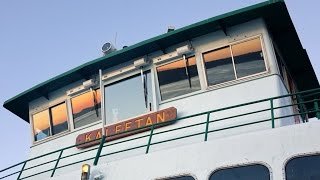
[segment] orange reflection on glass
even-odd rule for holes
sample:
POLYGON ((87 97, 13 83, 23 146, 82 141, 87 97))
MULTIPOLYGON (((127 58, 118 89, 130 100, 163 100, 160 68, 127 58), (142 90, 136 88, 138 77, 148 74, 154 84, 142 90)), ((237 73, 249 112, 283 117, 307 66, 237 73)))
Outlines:
POLYGON ((261 52, 262 50, 260 40, 258 37, 257 39, 255 39, 241 43, 233 45, 232 46, 233 55, 236 56, 240 56, 246 54, 254 53, 255 52, 261 52))
MULTIPOLYGON (((75 116, 79 116, 83 113, 81 112, 85 113, 87 111, 92 109, 94 105, 93 92, 89 91, 89 92, 82 94, 71 99, 72 105, 72 111, 74 115, 75 116)), ((75 118, 77 117, 73 117, 75 118)))
POLYGON ((53 133, 55 134, 59 133, 68 129, 67 122, 67 113, 66 104, 64 103, 61 104, 56 106, 52 108, 51 107, 51 112, 53 127, 53 133))
MULTIPOLYGON (((174 62, 161 66, 157 68, 157 72, 160 72, 170 70, 182 68, 185 68, 186 66, 186 62, 184 60, 181 60, 174 62)), ((191 66, 196 65, 196 60, 194 56, 193 57, 187 58, 185 58, 189 61, 188 62, 187 66, 191 66)))
POLYGON ((95 90, 95 93, 96 103, 99 103, 97 104, 101 103, 101 93, 100 89, 96 89, 98 90, 95 90))
POLYGON ((224 59, 231 58, 230 48, 229 47, 225 47, 227 48, 224 48, 213 51, 203 54, 204 61, 206 62, 210 62, 218 60, 222 60, 224 59))
POLYGON ((33 129, 35 136, 35 140, 39 140, 49 136, 50 134, 49 116, 49 110, 45 110, 43 111, 33 115, 33 129))

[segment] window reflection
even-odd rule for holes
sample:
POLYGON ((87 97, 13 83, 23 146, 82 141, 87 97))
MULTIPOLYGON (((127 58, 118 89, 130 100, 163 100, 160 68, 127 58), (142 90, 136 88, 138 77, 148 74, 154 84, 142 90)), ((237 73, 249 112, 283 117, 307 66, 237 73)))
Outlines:
POLYGON ((163 100, 169 99, 175 97, 185 94, 200 90, 200 84, 198 74, 195 56, 188 58, 185 61, 184 59, 177 61, 158 67, 157 68, 158 79, 160 88, 161 98, 163 100))
POLYGON ((234 58, 235 65, 237 74, 238 79, 239 78, 250 75, 265 71, 266 70, 262 50, 261 43, 259 38, 241 43, 234 45, 231 46, 234 58))
POLYGON ((227 47, 216 50, 203 54, 203 58, 205 63, 206 71, 208 82, 209 85, 213 85, 228 81, 234 80, 235 79, 235 75, 232 61, 230 49, 229 47, 227 47))
POLYGON ((43 111, 42 111, 33 115, 33 125, 34 137, 35 141, 37 141, 45 138, 49 136, 50 136, 50 131, 49 114, 49 110, 45 110, 43 111))
POLYGON ((92 123, 100 119, 101 109, 101 98, 100 91, 99 89, 97 90, 89 91, 85 93, 78 96, 74 97, 71 99, 72 107, 72 111, 75 129, 76 128, 92 123))
POLYGON ((234 167, 232 168, 222 169, 215 172, 210 176, 209 180, 270 180, 270 173, 267 167, 260 165, 256 164, 258 165, 253 165, 234 167))
POLYGON ((151 110, 153 100, 152 93, 151 82, 150 71, 144 73, 143 77, 146 86, 144 87, 142 82, 142 78, 140 74, 117 82, 106 86, 105 89, 105 97, 106 119, 108 123, 111 123, 130 118, 140 115, 147 112, 151 110), (146 93, 143 92, 146 91, 146 93))
POLYGON ((205 63, 207 77, 208 81, 208 85, 213 85, 233 80, 266 71, 266 68, 264 60, 260 38, 255 38, 255 39, 229 46, 212 51, 203 54, 203 58, 205 63))
POLYGON ((51 116, 53 127, 52 125, 53 134, 57 134, 66 130, 68 130, 67 114, 66 103, 63 103, 61 104, 51 108, 51 116))
POLYGON ((320 178, 320 173, 319 169, 320 165, 320 155, 311 155, 313 156, 298 157, 293 159, 288 162, 285 168, 286 175, 286 179, 289 180, 319 180, 320 178))

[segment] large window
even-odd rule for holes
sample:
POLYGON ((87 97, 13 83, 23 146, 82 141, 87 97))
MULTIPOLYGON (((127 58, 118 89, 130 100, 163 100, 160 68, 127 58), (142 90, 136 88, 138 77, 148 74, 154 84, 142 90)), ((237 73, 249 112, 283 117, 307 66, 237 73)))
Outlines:
POLYGON ((112 123, 134 117, 143 114, 152 110, 153 102, 151 83, 150 71, 147 71, 136 75, 108 85, 105 88, 105 99, 106 119, 108 123, 112 123))
POLYGON ((214 85, 225 82, 237 79, 266 71, 266 69, 261 44, 260 38, 257 38, 240 43, 224 47, 219 49, 204 53, 203 58, 205 65, 208 85, 214 85))
POLYGON ((40 112, 33 115, 32 120, 33 120, 33 124, 34 140, 37 141, 45 138, 62 132, 68 130, 68 124, 67 119, 68 121, 67 114, 66 103, 62 103, 60 104, 52 107, 46 110, 40 112))
POLYGON ((200 90, 200 84, 198 74, 195 57, 194 56, 188 58, 169 63, 169 64, 164 65, 157 67, 157 72, 160 90, 161 98, 161 100, 164 100, 179 96, 185 94, 200 90))
POLYGON ((101 100, 100 89, 96 90, 92 90, 82 94, 74 97, 71 99, 72 107, 72 112, 73 116, 74 126, 76 128, 101 120, 101 100))
POLYGON ((298 157, 293 159, 288 162, 285 168, 286 178, 286 180, 319 180, 320 178, 320 155, 314 155, 310 156, 298 157))
POLYGON ((264 166, 259 164, 253 164, 255 165, 250 165, 235 167, 223 169, 216 171, 210 176, 209 180, 270 180, 270 173, 267 167, 264 166))

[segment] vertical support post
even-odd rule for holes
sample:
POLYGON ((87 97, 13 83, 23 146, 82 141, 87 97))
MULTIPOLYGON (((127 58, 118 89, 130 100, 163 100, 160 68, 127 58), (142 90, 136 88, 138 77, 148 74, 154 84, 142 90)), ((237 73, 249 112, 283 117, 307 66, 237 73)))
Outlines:
POLYGON ((209 125, 210 116, 210 112, 208 112, 207 115, 206 126, 205 133, 205 137, 204 141, 207 141, 208 137, 209 125))
POLYGON ((18 174, 17 180, 19 180, 21 176, 27 162, 26 160, 23 165, 21 170, 20 171, 19 176, 18 174))
POLYGON ((106 138, 107 137, 103 135, 101 139, 99 147, 93 164, 95 167, 98 163, 101 153, 103 146, 106 138))
POLYGON ((319 121, 320 119, 320 112, 319 107, 318 100, 315 100, 314 103, 314 108, 316 112, 316 116, 319 121))
POLYGON ((101 109, 102 125, 102 136, 105 136, 106 135, 105 132, 104 128, 106 123, 106 118, 105 103, 105 98, 104 87, 102 77, 102 71, 103 70, 99 69, 99 74, 100 86, 101 102, 101 109))
POLYGON ((272 128, 275 128, 274 114, 274 108, 273 99, 274 98, 270 99, 270 104, 271 114, 272 128))
POLYGON ((300 111, 298 112, 302 114, 300 115, 302 119, 302 123, 305 123, 306 121, 307 115, 305 109, 305 105, 304 103, 302 104, 299 103, 302 103, 303 101, 300 94, 297 95, 297 100, 298 100, 297 102, 300 104, 298 105, 300 111))
POLYGON ((63 150, 61 150, 57 160, 56 159, 56 163, 51 175, 51 177, 53 177, 56 170, 58 166, 58 164, 63 153, 63 150))
POLYGON ((153 126, 152 124, 151 129, 148 141, 146 152, 146 154, 148 154, 151 142, 153 134, 154 128, 154 124, 153 126))

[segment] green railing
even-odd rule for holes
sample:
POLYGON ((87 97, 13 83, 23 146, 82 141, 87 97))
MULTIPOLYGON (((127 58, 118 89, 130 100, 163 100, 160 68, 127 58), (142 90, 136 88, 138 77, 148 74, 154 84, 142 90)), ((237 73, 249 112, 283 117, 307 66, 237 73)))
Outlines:
POLYGON ((51 173, 51 177, 55 175, 56 170, 70 166, 90 160, 94 160, 94 165, 98 165, 99 158, 142 148, 146 148, 145 153, 149 153, 151 146, 190 137, 204 135, 204 141, 207 141, 210 133, 236 128, 267 122, 271 122, 270 127, 275 129, 275 121, 281 119, 295 116, 301 118, 303 122, 308 122, 308 115, 313 115, 319 119, 320 119, 319 97, 320 89, 316 89, 291 94, 254 101, 237 105, 226 107, 178 118, 169 122, 164 122, 116 134, 112 135, 104 136, 100 139, 90 141, 70 146, 35 157, 24 161, 4 169, 0 171, 1 175, 6 172, 9 174, 0 177, 2 179, 9 177, 17 176, 17 179, 25 179, 45 173, 51 173), (210 124, 229 120, 235 118, 256 114, 270 111, 270 118, 262 119, 256 118, 256 121, 239 124, 226 127, 210 130, 210 124), (248 112, 238 114, 221 118, 210 120, 214 115, 216 113, 228 110, 232 110, 246 106, 259 104, 260 103, 269 103, 270 107, 248 112), (203 131, 182 136, 170 138, 161 141, 153 142, 151 141, 154 136, 197 126, 201 126, 202 125, 206 126, 203 131), (145 143, 147 144, 132 147, 105 154, 101 154, 103 148, 112 146, 141 139, 146 138, 149 140, 145 143), (153 132, 157 126, 162 126, 168 123, 172 124, 183 120, 203 116, 206 118, 201 122, 197 122, 193 124, 174 128, 157 132, 153 132), (139 132, 143 129, 150 130, 150 134, 142 135, 132 138, 125 138, 123 140, 112 143, 105 144, 105 139, 122 134, 135 132, 135 131, 139 132), (76 153, 64 156, 63 155, 64 152, 77 146, 93 142, 94 141, 100 141, 100 146, 90 149, 82 150, 76 153), (98 151, 94 157, 90 157, 59 166, 59 162, 64 159, 72 157, 89 152, 96 150, 98 151), (57 158, 30 167, 26 167, 26 163, 54 154, 59 154, 57 158), (23 172, 49 164, 50 163, 54 163, 53 167, 43 171, 32 174, 27 176, 21 177, 23 172), (275 110, 279 110, 290 107, 298 107, 300 111, 292 111, 292 114, 286 115, 276 116, 275 110), (293 102, 297 102, 274 107, 276 100, 287 98, 291 99, 293 102), (9 173, 7 172, 9 171, 21 166, 21 170, 9 173))

